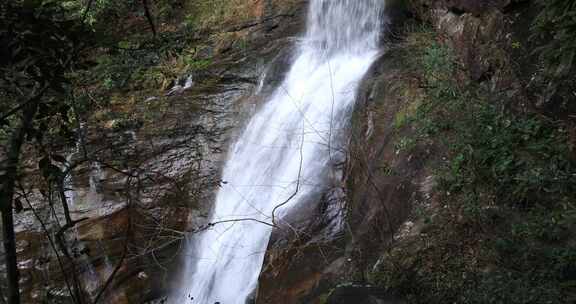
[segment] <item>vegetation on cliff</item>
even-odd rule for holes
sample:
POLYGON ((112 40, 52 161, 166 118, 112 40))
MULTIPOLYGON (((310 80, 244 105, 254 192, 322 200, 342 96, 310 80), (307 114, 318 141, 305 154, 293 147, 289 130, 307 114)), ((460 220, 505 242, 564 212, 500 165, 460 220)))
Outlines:
MULTIPOLYGON (((517 101, 503 98, 481 83, 463 80, 462 72, 469 68, 456 56, 456 52, 442 35, 429 26, 418 26, 407 29, 403 51, 403 61, 421 80, 424 96, 396 119, 396 127, 414 129, 415 137, 398 139, 398 148, 406 150, 433 146, 443 152, 443 162, 428 163, 435 176, 432 200, 417 203, 411 218, 412 232, 399 238, 371 274, 372 281, 400 295, 411 303, 566 303, 576 301, 576 248, 574 244, 576 223, 576 164, 570 120, 555 120, 538 111, 518 111, 517 101)), ((570 46, 559 42, 575 33, 567 31, 566 23, 560 22, 575 12, 576 8, 564 1, 554 4, 550 0, 536 22, 535 33, 541 33, 543 24, 551 25, 554 37, 542 48, 544 63, 551 69, 572 69, 570 46), (558 42, 566 46, 559 49, 558 42)), ((553 83, 561 80, 554 78, 553 83)))

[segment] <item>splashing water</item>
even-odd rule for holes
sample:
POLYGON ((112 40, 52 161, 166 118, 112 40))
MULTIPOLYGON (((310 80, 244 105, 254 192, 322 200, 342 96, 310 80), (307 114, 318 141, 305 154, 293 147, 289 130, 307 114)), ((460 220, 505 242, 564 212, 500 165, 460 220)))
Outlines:
POLYGON ((251 120, 233 147, 223 171, 223 184, 217 195, 211 223, 217 223, 209 230, 191 237, 187 246, 186 262, 180 290, 171 297, 173 303, 228 304, 249 302, 255 291, 272 227, 263 223, 276 222, 291 209, 297 209, 298 204, 325 189, 331 167, 342 150, 336 145, 344 143, 341 139, 353 106, 358 85, 379 53, 379 42, 383 24, 384 0, 312 0, 309 8, 307 33, 298 49, 297 56, 282 84, 251 120))

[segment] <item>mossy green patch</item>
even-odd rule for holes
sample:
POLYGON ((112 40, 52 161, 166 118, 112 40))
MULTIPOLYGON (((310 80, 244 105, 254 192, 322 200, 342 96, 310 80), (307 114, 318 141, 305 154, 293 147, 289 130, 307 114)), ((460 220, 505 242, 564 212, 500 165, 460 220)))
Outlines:
POLYGON ((421 101, 417 99, 410 101, 410 103, 403 109, 402 109, 397 113, 396 114, 394 118, 394 124, 395 128, 399 129, 406 125, 406 124, 414 118, 421 103, 421 101))

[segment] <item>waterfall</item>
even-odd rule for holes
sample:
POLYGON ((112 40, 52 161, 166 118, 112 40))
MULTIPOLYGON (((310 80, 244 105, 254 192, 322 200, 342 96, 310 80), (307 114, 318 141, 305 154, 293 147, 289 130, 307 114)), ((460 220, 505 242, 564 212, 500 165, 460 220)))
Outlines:
POLYGON ((289 211, 325 189, 331 168, 337 158, 342 159, 342 138, 353 107, 359 83, 379 54, 379 39, 381 34, 384 0, 310 0, 306 34, 298 46, 296 56, 283 82, 250 121, 231 149, 223 173, 223 183, 216 196, 216 202, 210 223, 215 223, 209 230, 191 236, 187 245, 186 262, 180 288, 171 298, 172 303, 228 304, 249 302, 255 291, 272 228, 268 223, 276 222, 289 211))

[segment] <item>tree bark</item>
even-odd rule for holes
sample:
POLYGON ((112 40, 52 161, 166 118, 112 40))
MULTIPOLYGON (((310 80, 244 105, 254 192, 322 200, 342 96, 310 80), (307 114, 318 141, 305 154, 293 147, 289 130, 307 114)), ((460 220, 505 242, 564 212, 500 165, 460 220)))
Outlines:
POLYGON ((156 28, 151 14, 149 8, 147 0, 142 0, 142 3, 145 11, 145 15, 147 19, 154 37, 156 37, 157 31, 156 33, 156 28))
POLYGON ((0 209, 2 220, 2 233, 6 259, 7 277, 8 285, 7 296, 8 304, 20 304, 19 281, 19 275, 17 259, 15 234, 13 216, 13 198, 16 178, 17 178, 22 146, 24 145, 25 138, 37 110, 37 101, 35 100, 27 105, 24 110, 20 125, 13 133, 8 148, 8 152, 5 159, 0 161, 2 161, 2 167, 0 171, 0 209))
MULTIPOLYGON (((2 216, 3 236, 6 262, 8 287, 7 293, 8 299, 7 298, 9 304, 20 304, 19 295, 19 274, 17 266, 16 247, 12 211, 12 207, 8 208, 2 208, 2 216)), ((5 204, 3 195, 0 203, 5 204)))
POLYGON ((65 191, 64 186, 65 182, 63 176, 62 178, 58 180, 57 185, 61 202, 63 209, 67 226, 73 226, 74 224, 70 214, 69 208, 65 191))

